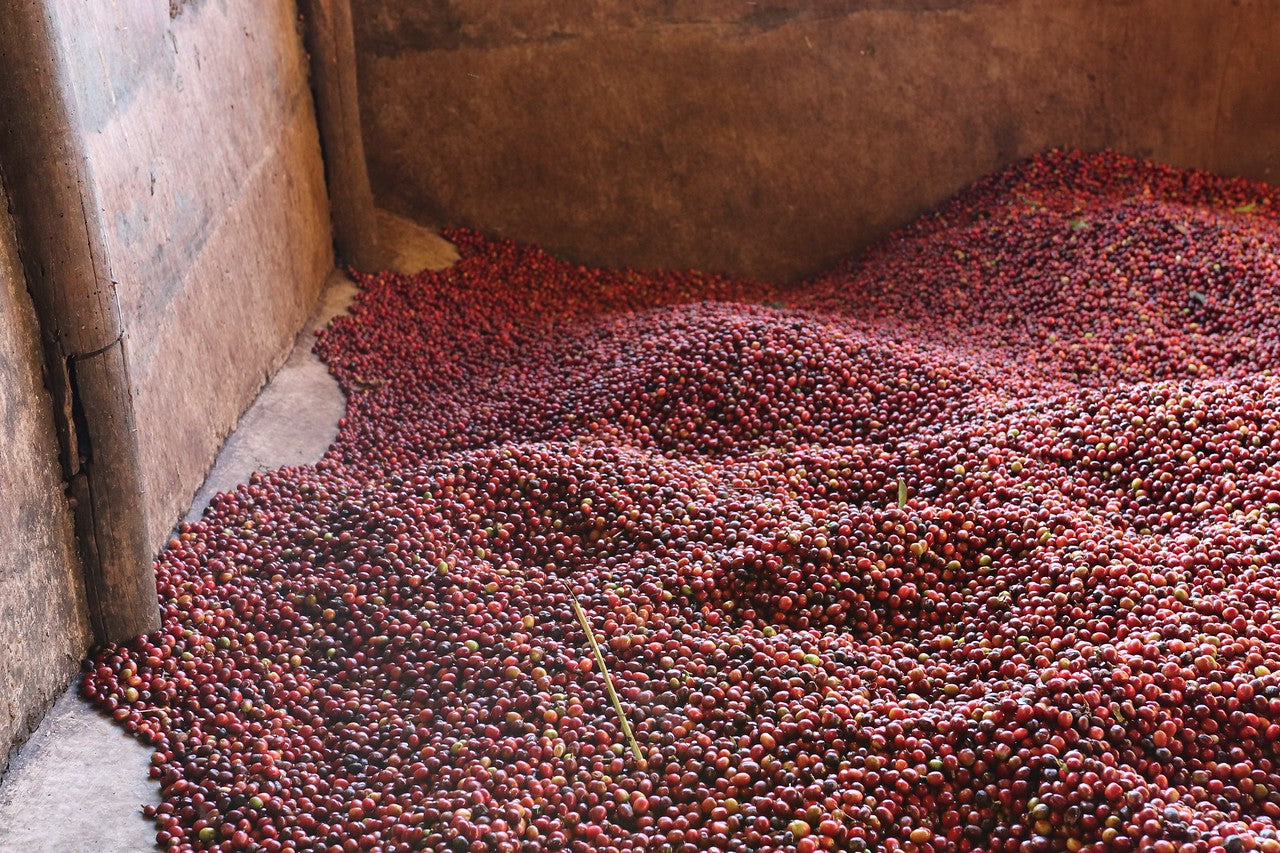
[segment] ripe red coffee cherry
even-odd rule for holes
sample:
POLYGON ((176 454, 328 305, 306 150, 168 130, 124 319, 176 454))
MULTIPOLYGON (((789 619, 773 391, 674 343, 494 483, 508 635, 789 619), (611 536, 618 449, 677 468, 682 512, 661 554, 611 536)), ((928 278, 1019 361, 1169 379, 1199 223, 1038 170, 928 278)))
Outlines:
POLYGON ((87 694, 154 749, 157 838, 171 850, 604 851, 1280 850, 1280 383, 1280 281, 1277 189, 1103 154, 1050 152, 989 177, 860 256, 789 288, 708 273, 595 270, 468 230, 447 231, 462 257, 449 271, 361 276, 355 309, 323 332, 317 347, 349 396, 337 441, 319 464, 258 474, 180 530, 156 562, 163 629, 97 654, 83 679, 87 694))

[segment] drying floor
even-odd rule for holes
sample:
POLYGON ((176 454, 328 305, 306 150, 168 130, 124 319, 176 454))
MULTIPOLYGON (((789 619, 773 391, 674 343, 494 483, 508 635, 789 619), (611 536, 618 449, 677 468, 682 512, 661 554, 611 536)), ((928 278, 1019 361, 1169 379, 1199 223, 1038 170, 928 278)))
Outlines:
MULTIPOLYGON (((157 850, 154 824, 141 814, 144 804, 159 804, 159 788, 148 776, 151 749, 131 737, 80 696, 78 676, 14 757, 0 787, 0 853, 128 853, 157 850)), ((357 289, 347 276, 335 272, 321 297, 315 313, 299 335, 285 364, 264 388, 227 439, 185 519, 197 519, 215 494, 247 481, 253 471, 316 462, 332 442, 345 407, 343 396, 327 369, 311 352, 315 331, 346 310, 357 289)), ((450 245, 432 233, 381 211, 378 223, 386 268, 407 272, 448 266, 456 257, 450 245)))

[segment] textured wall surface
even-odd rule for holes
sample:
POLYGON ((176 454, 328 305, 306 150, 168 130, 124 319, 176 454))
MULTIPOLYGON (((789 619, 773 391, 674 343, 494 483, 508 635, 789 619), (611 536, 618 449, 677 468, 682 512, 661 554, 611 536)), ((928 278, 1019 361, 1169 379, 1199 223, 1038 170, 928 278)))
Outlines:
POLYGON ((126 353, 134 393, 151 543, 158 547, 189 504, 223 440, 270 373, 282 363, 332 267, 330 231, 318 138, 294 3, 233 0, 117 4, 103 0, 54 0, 61 12, 63 46, 75 84, 91 178, 101 208, 112 275, 118 283, 126 353))
POLYGON ((475 225, 599 264, 687 266, 785 279, 807 273, 881 236, 982 175, 1021 156, 1052 146, 1105 147, 1226 173, 1280 181, 1280 22, 1273 0, 1124 0, 1084 3, 1037 0, 649 0, 572 4, 543 0, 477 3, 460 0, 365 0, 355 11, 362 117, 373 185, 380 204, 428 222, 475 225))
POLYGON ((78 560, 72 537, 72 518, 65 499, 49 398, 42 381, 41 360, 35 317, 17 256, 6 196, 0 189, 0 428, 0 612, 0 775, 5 769, 12 748, 32 730, 43 712, 64 689, 76 670, 90 638, 78 560))

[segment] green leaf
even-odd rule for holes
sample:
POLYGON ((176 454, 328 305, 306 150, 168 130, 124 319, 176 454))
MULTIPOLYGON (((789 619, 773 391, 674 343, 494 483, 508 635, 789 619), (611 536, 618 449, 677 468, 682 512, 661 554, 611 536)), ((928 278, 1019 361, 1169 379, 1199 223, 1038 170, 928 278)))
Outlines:
POLYGON ((901 509, 906 505, 908 498, 907 486, 903 478, 899 476, 897 483, 897 507, 901 509))
POLYGON ((1250 202, 1233 208, 1231 212, 1239 214, 1247 214, 1252 213, 1257 209, 1258 205, 1257 201, 1252 201, 1250 202))

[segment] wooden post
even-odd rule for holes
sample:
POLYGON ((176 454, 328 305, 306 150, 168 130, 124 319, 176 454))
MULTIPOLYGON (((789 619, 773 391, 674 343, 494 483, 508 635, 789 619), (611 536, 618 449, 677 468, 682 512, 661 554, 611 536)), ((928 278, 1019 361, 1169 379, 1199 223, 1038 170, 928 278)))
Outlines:
POLYGON ((330 202, 336 252, 343 262, 365 271, 373 271, 382 265, 375 220, 375 206, 365 157, 359 112, 354 34, 349 0, 300 0, 300 9, 305 21, 305 45, 310 56, 312 84, 330 202))
POLYGON ((157 595, 148 544, 133 404, 120 313, 99 210, 84 151, 75 92, 58 44, 53 10, 39 0, 0 0, 0 153, 0 165, 10 192, 24 269, 37 314, 44 345, 46 376, 54 401, 64 476, 75 505, 76 532, 83 563, 92 627, 99 642, 122 640, 160 627, 157 595))

